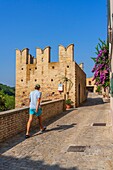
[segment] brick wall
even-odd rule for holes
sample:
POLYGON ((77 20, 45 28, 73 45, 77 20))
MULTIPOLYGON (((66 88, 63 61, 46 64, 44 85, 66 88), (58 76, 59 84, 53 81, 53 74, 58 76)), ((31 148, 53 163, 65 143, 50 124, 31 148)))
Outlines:
MULTIPOLYGON (((16 109, 8 111, 2 112, 0 114, 0 142, 2 142, 7 139, 21 132, 26 130, 26 126, 28 119, 28 112, 29 108, 27 106, 26 108, 16 109)), ((56 101, 52 101, 46 102, 41 104, 43 113, 42 117, 44 122, 46 119, 47 121, 54 117, 54 116, 59 114, 63 112, 65 109, 65 107, 64 100, 54 100, 56 101)), ((34 117, 32 125, 32 127, 36 127, 38 123, 38 119, 35 118, 37 117, 34 117)))

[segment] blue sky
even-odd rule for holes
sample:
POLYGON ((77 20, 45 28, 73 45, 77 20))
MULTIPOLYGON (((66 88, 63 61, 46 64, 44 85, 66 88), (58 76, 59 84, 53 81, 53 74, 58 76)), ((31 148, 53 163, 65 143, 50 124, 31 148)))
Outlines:
POLYGON ((31 55, 35 56, 37 46, 43 49, 47 46, 51 46, 51 61, 54 62, 58 61, 58 45, 61 44, 65 47, 72 43, 74 44, 74 58, 77 63, 84 63, 84 70, 86 73, 87 77, 93 76, 91 72, 94 64, 90 57, 96 57, 95 51, 95 47, 98 43, 98 39, 106 40, 107 34, 107 5, 106 0, 59 0, 0 0, 0 83, 7 84, 5 85, 15 86, 15 57, 15 49, 29 48, 31 55))

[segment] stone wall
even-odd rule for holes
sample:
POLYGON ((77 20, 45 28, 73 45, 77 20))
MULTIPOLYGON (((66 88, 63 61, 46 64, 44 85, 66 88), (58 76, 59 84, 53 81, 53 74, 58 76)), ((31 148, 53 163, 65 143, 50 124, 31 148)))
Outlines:
MULTIPOLYGON (((0 142, 1 142, 21 132, 26 130, 26 126, 28 119, 28 112, 29 108, 27 106, 26 108, 16 109, 8 111, 2 112, 0 114, 0 142)), ((59 114, 63 114, 62 113, 65 109, 65 105, 64 100, 55 100, 57 101, 52 101, 46 102, 41 104, 43 113, 42 115, 43 121, 48 121, 52 118, 59 114)), ((38 119, 35 117, 34 117, 32 125, 32 127, 36 127, 38 123, 38 119)))
POLYGON ((75 63, 75 79, 76 89, 75 87, 76 93, 76 100, 75 104, 76 102, 76 107, 77 107, 83 102, 86 100, 86 75, 82 69, 81 69, 77 63, 75 63))
MULTIPOLYGON (((18 50, 16 50, 16 96, 15 98, 16 108, 20 108, 28 105, 29 97, 30 92, 32 91, 37 83, 41 85, 42 96, 42 100, 51 100, 62 99, 65 97, 63 96, 68 96, 73 102, 74 107, 78 106, 77 102, 76 102, 78 94, 77 88, 76 81, 80 77, 82 81, 80 93, 84 92, 86 79, 85 81, 85 75, 84 71, 80 68, 84 64, 78 65, 76 66, 74 59, 74 46, 75 45, 71 44, 69 46, 65 47, 61 45, 59 45, 59 62, 50 62, 50 47, 47 47, 43 50, 39 48, 36 49, 36 58, 35 58, 29 54, 29 49, 23 49, 22 51, 18 50), (65 78, 69 79, 72 83, 73 85, 69 92, 68 90, 70 85, 68 80, 67 85, 65 81, 64 83, 64 78, 65 78), (62 83, 64 87, 64 88, 63 92, 59 93, 58 88, 58 84, 62 83)), ((82 99, 83 94, 80 94, 82 99)), ((79 101, 82 102, 82 100, 79 101)))
POLYGON ((90 78, 86 78, 86 86, 88 91, 89 89, 89 92, 91 87, 92 89, 90 90, 93 90, 94 93, 96 93, 97 87, 97 85, 95 85, 95 81, 93 81, 93 77, 88 77, 90 78))

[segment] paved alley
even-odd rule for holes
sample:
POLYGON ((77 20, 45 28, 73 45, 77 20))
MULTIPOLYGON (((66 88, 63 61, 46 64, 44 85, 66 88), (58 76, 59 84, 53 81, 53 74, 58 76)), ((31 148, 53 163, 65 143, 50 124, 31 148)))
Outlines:
POLYGON ((32 133, 32 137, 28 139, 24 140, 24 133, 22 133, 5 142, 0 145, 1 149, 0 150, 1 155, 0 156, 0 170, 113 170, 113 137, 111 123, 109 103, 103 103, 101 96, 90 94, 86 102, 78 108, 72 109, 64 112, 61 116, 57 116, 55 119, 50 122, 48 122, 47 129, 43 134, 38 134, 38 130, 34 130, 32 133))

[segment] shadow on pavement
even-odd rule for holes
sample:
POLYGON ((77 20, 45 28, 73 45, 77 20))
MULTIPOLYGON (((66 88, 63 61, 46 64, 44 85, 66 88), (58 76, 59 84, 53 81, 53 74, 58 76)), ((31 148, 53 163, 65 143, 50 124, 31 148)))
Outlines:
MULTIPOLYGON (((46 129, 43 133, 49 132, 52 131, 56 131, 61 132, 70 128, 72 128, 76 125, 78 124, 74 123, 73 124, 67 125, 57 125, 57 127, 49 129, 46 129)), ((33 135, 31 136, 33 137, 41 134, 39 133, 37 133, 33 135)))
POLYGON ((58 115, 55 116, 49 120, 47 120, 44 122, 48 125, 56 121, 66 115, 75 110, 77 111, 79 109, 75 108, 72 108, 63 112, 58 115))
POLYGON ((87 100, 81 104, 80 103, 80 107, 89 106, 91 106, 103 104, 106 102, 103 102, 102 98, 87 98, 87 100))
POLYGON ((0 155, 13 147, 17 145, 25 140, 25 133, 22 132, 21 134, 18 134, 11 138, 1 143, 0 144, 0 155))
POLYGON ((73 124, 67 125, 57 125, 57 127, 50 129, 45 130, 48 131, 55 131, 56 130, 60 132, 66 130, 70 128, 72 128, 76 125, 78 124, 74 123, 73 124))
MULTIPOLYGON (((4 153, 5 152, 13 147, 17 145, 25 140, 26 140, 25 137, 25 132, 26 131, 22 132, 16 135, 11 138, 10 138, 5 141, 1 143, 0 144, 0 154, 4 153)), ((71 111, 76 110, 78 109, 72 109, 70 110, 66 110, 66 111, 61 113, 58 115, 57 115, 53 118, 52 118, 49 120, 44 121, 44 125, 45 123, 46 125, 47 126, 61 118, 66 115, 70 113, 71 111)), ((63 125, 60 127, 58 127, 59 129, 54 128, 53 130, 56 130, 54 129, 59 130, 69 128, 70 128, 74 125, 63 125)), ((31 133, 32 137, 34 133, 35 134, 39 129, 39 125, 38 123, 37 128, 36 127, 34 128, 33 129, 31 125, 31 133)), ((52 129, 51 130, 52 132, 52 129)))
MULTIPOLYGON (((16 170, 14 169, 19 170, 23 169, 30 170, 78 170, 78 168, 77 167, 65 168, 59 166, 61 165, 57 164, 52 164, 54 165, 47 164, 42 160, 33 160, 29 157, 31 156, 27 156, 23 158, 20 158, 8 156, 3 156, 1 157, 0 158, 0 170, 6 170, 4 169, 11 170, 16 170)), ((37 156, 36 154, 35 159, 39 156, 37 152, 37 156)))

